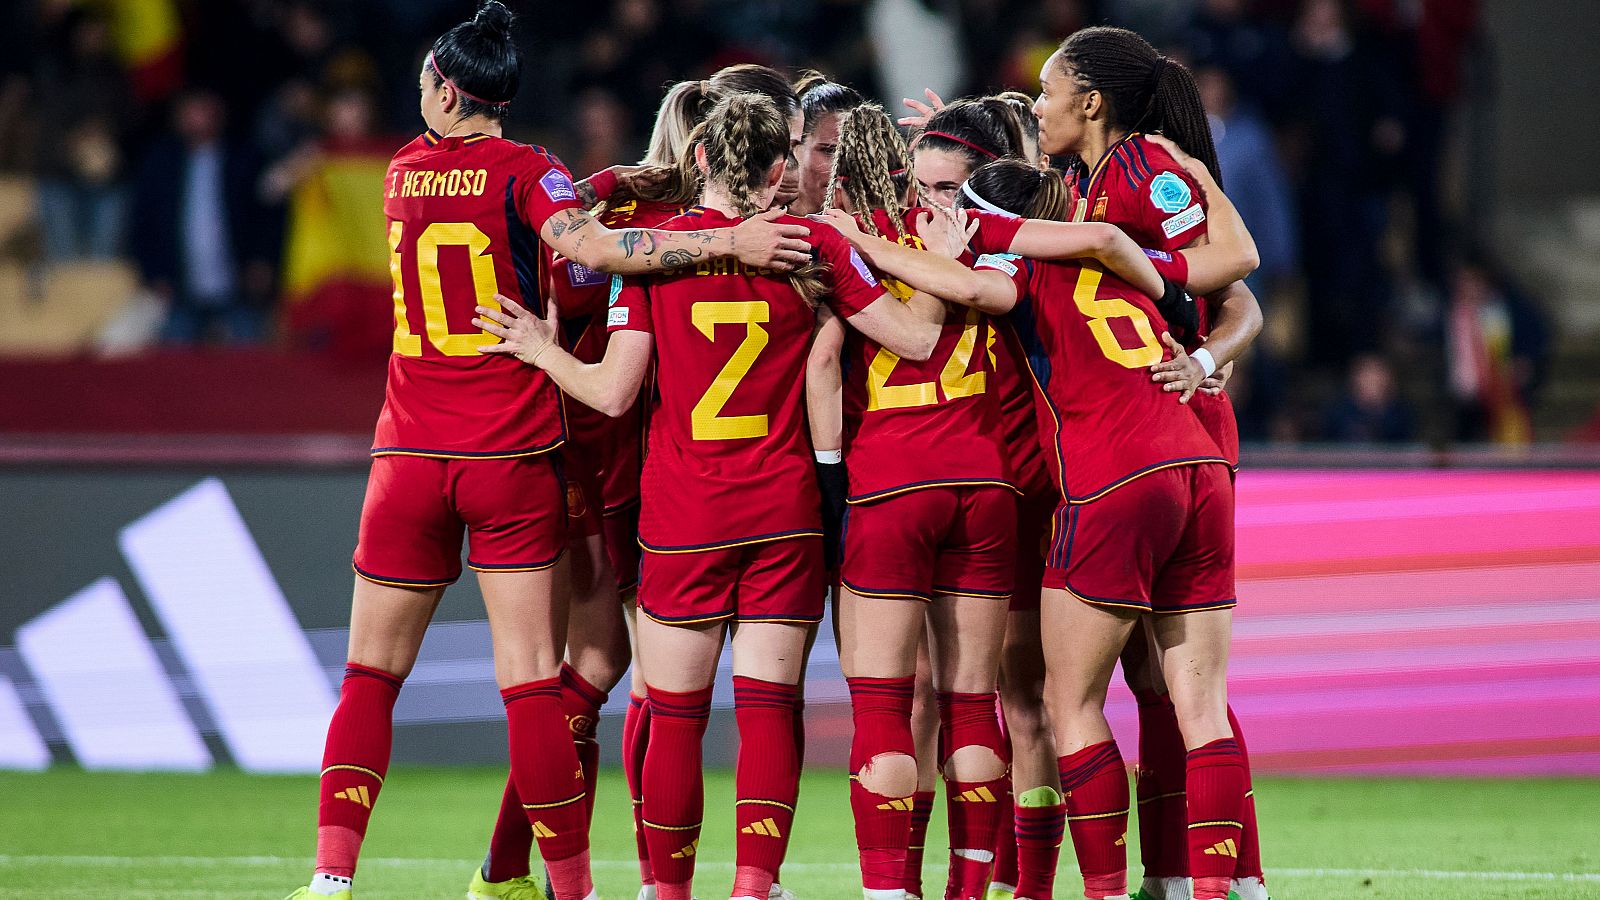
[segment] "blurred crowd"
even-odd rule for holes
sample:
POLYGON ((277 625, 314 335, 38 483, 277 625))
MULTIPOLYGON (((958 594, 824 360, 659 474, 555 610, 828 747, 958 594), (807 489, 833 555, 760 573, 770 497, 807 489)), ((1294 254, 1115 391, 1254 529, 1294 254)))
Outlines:
MULTIPOLYGON (((1073 29, 1103 21, 1135 28, 1196 71, 1217 140, 1224 184, 1258 240, 1263 265, 1250 281, 1269 319, 1258 348, 1233 385, 1246 439, 1292 441, 1528 440, 1528 415, 1550 358, 1549 328, 1538 304, 1507 276, 1466 223, 1483 221, 1461 174, 1474 164, 1462 125, 1481 98, 1486 48, 1476 0, 610 0, 589 4, 516 0, 525 43, 524 85, 507 126, 509 136, 549 145, 580 176, 640 156, 663 85, 740 61, 819 69, 895 106, 907 81, 901 60, 933 57, 956 94, 1036 87, 1040 65, 1073 29)), ((388 156, 418 130, 415 77, 430 38, 471 13, 471 0, 10 0, 0 12, 0 27, 14 37, 0 63, 0 170, 33 179, 37 228, 0 254, 51 262, 129 258, 161 315, 153 339, 177 343, 270 341, 364 358, 385 353, 392 325, 379 186, 388 156)))

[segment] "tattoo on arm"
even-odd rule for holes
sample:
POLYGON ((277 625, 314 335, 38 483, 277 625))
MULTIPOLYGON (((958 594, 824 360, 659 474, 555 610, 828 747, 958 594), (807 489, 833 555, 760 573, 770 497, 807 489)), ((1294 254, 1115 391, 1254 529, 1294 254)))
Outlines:
POLYGON ((597 192, 587 179, 579 182, 575 185, 578 201, 587 209, 592 209, 598 202, 597 192))
POLYGON ((629 229, 621 233, 621 242, 624 252, 625 258, 633 258, 636 250, 646 257, 653 254, 657 247, 657 242, 654 236, 650 231, 638 229, 629 229))
POLYGON ((704 254, 702 250, 679 249, 664 251, 660 258, 663 268, 677 268, 689 265, 704 254))

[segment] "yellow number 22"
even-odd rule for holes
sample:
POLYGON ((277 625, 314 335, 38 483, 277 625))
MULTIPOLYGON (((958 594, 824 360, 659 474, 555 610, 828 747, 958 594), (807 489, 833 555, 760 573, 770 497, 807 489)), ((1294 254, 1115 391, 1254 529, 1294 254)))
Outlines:
POLYGON ((705 301, 693 303, 691 310, 693 325, 709 340, 715 342, 717 324, 745 324, 746 332, 743 340, 694 407, 691 414, 692 438, 696 440, 729 440, 762 437, 769 433, 769 420, 766 414, 735 416, 720 415, 737 386, 750 371, 759 355, 769 342, 768 332, 760 325, 770 320, 769 304, 764 301, 705 301))

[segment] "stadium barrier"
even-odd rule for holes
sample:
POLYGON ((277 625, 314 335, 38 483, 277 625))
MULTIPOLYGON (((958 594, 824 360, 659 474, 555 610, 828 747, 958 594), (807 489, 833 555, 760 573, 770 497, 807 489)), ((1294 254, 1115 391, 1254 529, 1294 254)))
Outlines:
MULTIPOLYGON (((1321 458, 1311 453, 1250 456, 1238 481, 1239 594, 1231 685, 1258 770, 1296 773, 1600 774, 1600 501, 1600 474, 1589 459, 1548 453, 1515 459, 1466 453, 1448 461, 1428 452, 1321 458)), ((233 764, 250 771, 313 771, 343 666, 355 526, 364 489, 364 441, 353 437, 141 438, 0 438, 0 496, 9 515, 0 537, 0 768, 35 768, 69 762, 95 769, 197 769, 233 764)), ((479 595, 469 575, 448 594, 397 707, 396 759, 416 762, 504 762, 504 733, 479 595)), ((851 722, 829 627, 823 626, 806 684, 810 765, 843 764, 851 722)), ((707 763, 732 762, 731 690, 723 667, 707 763)), ((1114 728, 1132 746, 1134 705, 1119 685, 1110 705, 1114 728)), ((613 757, 626 691, 613 691, 601 739, 613 757)))

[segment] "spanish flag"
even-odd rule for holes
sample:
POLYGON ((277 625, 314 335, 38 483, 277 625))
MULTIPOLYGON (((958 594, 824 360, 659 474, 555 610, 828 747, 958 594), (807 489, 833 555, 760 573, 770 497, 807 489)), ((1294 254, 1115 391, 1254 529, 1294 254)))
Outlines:
POLYGON ((181 85, 183 76, 182 42, 183 32, 180 14, 176 0, 85 0, 85 4, 100 9, 107 18, 117 55, 129 73, 135 98, 142 102, 151 102, 167 97, 181 85))

